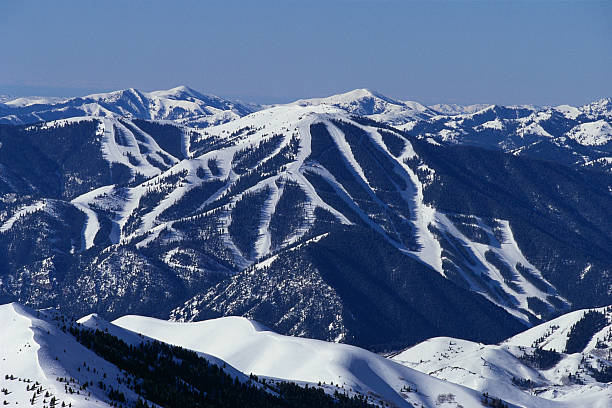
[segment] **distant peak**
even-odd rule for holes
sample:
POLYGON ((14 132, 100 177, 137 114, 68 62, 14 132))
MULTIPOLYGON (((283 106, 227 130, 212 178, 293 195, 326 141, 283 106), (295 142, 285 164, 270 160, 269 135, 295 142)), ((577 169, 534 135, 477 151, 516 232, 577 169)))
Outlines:
POLYGON ((175 87, 168 90, 165 92, 172 93, 186 93, 190 94, 197 93, 195 90, 185 85, 182 85, 175 87))
POLYGON ((365 97, 372 96, 377 96, 375 92, 369 89, 365 88, 358 88, 351 91, 344 93, 344 95, 349 95, 365 97))
POLYGON ((366 98, 377 98, 385 101, 389 103, 398 104, 402 103, 386 96, 379 92, 366 88, 358 88, 351 91, 341 94, 335 95, 336 97, 340 97, 344 96, 344 97, 357 99, 366 98))
POLYGON ((181 99, 186 97, 190 97, 202 100, 216 98, 218 98, 212 95, 206 95, 189 87, 185 85, 181 85, 167 90, 161 90, 150 92, 151 95, 164 98, 176 99, 181 99))

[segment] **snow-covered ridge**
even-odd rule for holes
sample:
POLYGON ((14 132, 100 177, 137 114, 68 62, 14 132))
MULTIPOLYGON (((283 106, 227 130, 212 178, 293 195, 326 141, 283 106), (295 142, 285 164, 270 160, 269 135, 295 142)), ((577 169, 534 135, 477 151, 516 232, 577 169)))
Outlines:
MULTIPOLYGON (((101 156, 110 166, 120 164, 142 180, 125 186, 105 185, 73 198, 70 203, 86 214, 86 222, 82 229, 81 251, 91 249, 96 239, 107 239, 112 244, 128 244, 134 242, 140 249, 158 240, 164 230, 178 243, 184 241, 184 233, 175 225, 211 215, 217 210, 218 234, 234 265, 243 269, 281 249, 307 238, 316 221, 315 211, 324 210, 330 213, 338 224, 349 225, 359 222, 365 224, 394 247, 446 276, 443 270, 442 238, 448 237, 463 244, 478 262, 472 267, 482 279, 469 277, 474 271, 463 271, 468 287, 527 323, 531 314, 540 315, 529 307, 528 298, 536 298, 551 310, 556 309, 547 298, 558 294, 548 282, 549 293, 536 288, 516 271, 518 263, 543 281, 540 272, 527 261, 512 236, 512 232, 506 220, 497 220, 507 242, 499 242, 484 221, 474 218, 471 227, 490 237, 491 245, 475 242, 460 232, 445 214, 424 203, 423 193, 427 185, 405 161, 418 158, 410 142, 402 133, 361 124, 338 103, 350 103, 361 98, 377 98, 386 104, 392 103, 367 90, 360 90, 323 101, 318 100, 271 107, 204 130, 191 130, 188 137, 182 127, 177 128, 185 140, 181 142, 185 158, 174 157, 162 149, 155 139, 138 128, 136 121, 107 118, 94 119, 99 123, 95 136, 100 142, 101 156), (285 192, 283 185, 288 182, 293 183, 305 194, 299 226, 273 246, 270 226, 285 192), (334 160, 342 164, 361 187, 357 192, 343 173, 334 173, 333 164, 323 165, 311 157, 314 143, 321 143, 322 135, 311 135, 311 126, 323 125, 337 154, 334 160), (233 229, 235 220, 239 218, 239 206, 253 194, 266 194, 263 205, 250 217, 257 221, 251 242, 245 245, 240 235, 245 229, 233 229), (233 187, 250 174, 241 169, 241 153, 261 151, 261 157, 248 167, 251 171, 282 156, 282 164, 269 168, 266 174, 243 190, 236 191, 233 187), (210 196, 202 197, 193 213, 165 216, 175 205, 208 182, 217 186, 210 196), (360 220, 351 220, 351 214, 341 206, 329 204, 310 178, 312 173, 332 186, 344 203, 360 220), (378 151, 376 159, 385 165, 384 171, 373 168, 354 141, 358 135, 350 132, 363 132, 364 142, 378 151), (518 276, 514 282, 506 283, 507 277, 487 258, 487 253, 504 263, 518 276), (403 147, 393 154, 383 137, 395 137, 403 147), (398 202, 391 205, 380 192, 390 188, 396 194, 398 202), (110 211, 110 231, 103 231, 104 211, 110 211), (514 302, 500 298, 494 285, 511 295, 514 302), (202 152, 196 147, 218 142, 219 147, 202 152), (390 177, 386 185, 378 184, 381 178, 390 177), (434 235, 430 228, 436 228, 444 237, 434 235), (98 236, 102 230, 106 237, 98 236)), ((164 97, 195 98, 196 92, 181 87, 164 93, 164 97)), ((78 117, 44 123, 48 128, 76 123, 89 117, 78 117)), ((123 98, 121 93, 93 95, 92 99, 123 98)), ((175 265, 169 252, 164 259, 175 265)), ((433 172, 425 164, 418 170, 433 172)), ((134 98, 142 98, 141 94, 132 89, 134 98)))
POLYGON ((62 102, 68 98, 58 97, 29 96, 31 97, 19 97, 14 99, 9 97, 3 102, 0 97, 0 101, 8 106, 15 107, 23 107, 33 105, 54 104, 62 102))
POLYGON ((462 105, 456 104, 435 104, 428 107, 443 115, 447 115, 451 116, 463 114, 467 114, 474 113, 480 111, 491 105, 483 104, 462 105))
POLYGON ((417 404, 427 407, 435 407, 440 394, 452 393, 456 403, 467 407, 476 405, 480 395, 468 389, 440 381, 357 347, 314 340, 279 335, 252 321, 236 317, 228 317, 193 323, 176 323, 138 316, 126 316, 112 322, 117 326, 155 339, 212 355, 222 359, 243 372, 251 372, 259 376, 272 377, 310 383, 324 382, 338 386, 343 390, 354 390, 402 408, 417 404))
MULTIPOLYGON (((241 381, 247 381, 250 373, 268 379, 292 381, 313 386, 321 383, 326 393, 336 391, 366 395, 373 401, 399 407, 481 407, 482 392, 500 398, 511 406, 541 408, 567 408, 579 406, 598 408, 606 408, 612 398, 612 385, 598 382, 588 374, 587 366, 612 365, 604 349, 588 349, 576 355, 563 355, 552 367, 540 368, 524 357, 534 354, 534 347, 518 344, 539 335, 539 326, 497 345, 488 345, 447 337, 433 338, 387 358, 353 346, 280 335, 257 322, 239 317, 227 317, 192 323, 171 322, 143 316, 129 315, 109 322, 94 314, 83 317, 76 322, 83 327, 104 331, 132 345, 151 339, 192 350, 241 381), (575 373, 580 381, 568 380, 569 373, 575 373)), ((81 345, 69 334, 59 329, 68 320, 51 310, 34 311, 15 303, 0 305, 0 322, 6 335, 0 337, 1 385, 9 391, 1 397, 10 404, 29 405, 32 396, 31 385, 42 386, 49 396, 73 406, 107 406, 108 396, 97 385, 99 379, 124 393, 129 402, 139 397, 123 383, 114 380, 126 374, 81 345), (78 389, 86 381, 93 381, 93 385, 78 393, 68 391, 78 389)), ((577 322, 585 311, 576 311, 553 320, 560 333, 565 325, 577 322)), ((44 397, 41 393, 32 406, 42 407, 44 397)), ((596 309, 609 314, 610 308, 596 309)))
MULTIPOLYGON (((53 266, 59 254, 74 254, 80 250, 93 258, 82 277, 75 271, 82 293, 79 308, 131 295, 130 306, 152 299, 138 292, 128 293, 125 282, 142 278, 141 286, 150 291, 168 274, 174 280, 163 290, 194 290, 189 296, 207 295, 221 278, 225 284, 242 272, 252 272, 263 281, 285 260, 305 248, 323 246, 341 230, 373 232, 377 243, 419 261, 415 266, 473 292, 465 296, 483 297, 525 323, 531 324, 568 308, 572 293, 558 291, 556 278, 539 257, 532 258, 509 213, 507 219, 477 216, 477 207, 456 215, 429 201, 428 189, 440 187, 448 176, 423 147, 422 138, 442 150, 452 143, 481 142, 488 138, 516 154, 536 144, 551 143, 573 148, 585 155, 579 158, 592 166, 609 164, 608 156, 592 158, 571 138, 559 135, 559 129, 589 129, 589 123, 601 123, 596 132, 610 125, 606 119, 591 117, 566 108, 507 107, 492 105, 457 115, 431 114, 419 104, 393 100, 368 90, 274 106, 243 115, 216 98, 181 86, 167 91, 143 92, 133 89, 72 99, 80 115, 14 129, 53 140, 56 130, 74 131, 71 140, 91 142, 94 149, 70 161, 77 164, 66 179, 87 187, 67 197, 64 204, 81 219, 75 208, 86 214, 83 223, 52 237, 53 230, 65 220, 46 216, 54 202, 44 196, 7 206, 0 230, 8 241, 27 229, 30 216, 49 225, 50 234, 38 240, 49 250, 4 282, 11 291, 26 293, 22 270, 33 275, 43 265, 53 266), (201 129, 190 127, 211 116, 192 117, 189 108, 202 103, 228 121, 201 129), (138 121, 149 114, 164 115, 176 114, 176 119, 138 121), (410 131, 403 132, 387 124, 396 121, 410 131), (158 270, 142 255, 148 252, 154 257, 158 270), (117 168, 125 177, 112 177, 117 168)), ((282 281, 287 297, 310 283, 332 300, 331 305, 341 304, 333 288, 313 273, 308 282, 282 281)), ((301 321, 288 323, 286 333, 311 335, 312 321, 301 305, 279 314, 279 321, 302 314, 301 321)), ((269 299, 267 292, 240 311, 214 310, 223 313, 247 314, 269 299)), ((583 264, 575 269, 583 282, 596 275, 583 264)), ((338 305, 333 322, 325 321, 324 328, 342 326, 338 305)), ((236 290, 244 300, 251 301, 249 287, 245 284, 236 290)), ((344 326, 325 339, 343 341, 344 326)), ((62 114, 77 115, 66 105, 59 106, 62 114)), ((163 307, 181 307, 176 296, 163 307)), ((562 200, 551 203, 551 207, 567 204, 562 200)), ((45 118, 43 113, 32 110, 30 114, 45 118)), ((223 305, 241 303, 234 298, 223 305)), ((227 292, 213 292, 222 299, 227 292)), ((553 260, 564 254, 554 253, 553 260)))
POLYGON ((18 124, 66 118, 76 116, 119 117, 153 120, 168 120, 196 127, 205 127, 213 124, 224 123, 259 109, 258 105, 248 105, 228 100, 212 95, 203 94, 184 86, 180 86, 169 90, 148 92, 143 92, 133 88, 66 99, 42 98, 21 98, 5 103, 4 109, 0 109, 0 123, 18 124))
MULTIPOLYGON (((192 323, 169 322, 137 316, 126 316, 114 321, 116 325, 159 340, 215 355, 244 372, 252 372, 258 375, 312 382, 316 379, 341 385, 366 394, 383 396, 387 401, 403 406, 404 401, 430 406, 439 404, 442 391, 439 387, 446 387, 454 383, 499 397, 512 404, 528 407, 570 407, 574 406, 605 407, 612 396, 612 386, 598 382, 584 374, 585 384, 568 384, 564 382, 569 372, 578 372, 584 354, 564 357, 553 369, 541 370, 532 367, 522 356, 533 352, 533 348, 510 344, 511 340, 501 345, 485 345, 454 338, 436 338, 428 340, 388 359, 354 347, 313 340, 281 336, 254 322, 243 318, 229 317, 192 323), (429 378, 416 376, 413 371, 403 371, 389 361, 396 362, 448 382, 444 383, 429 383, 429 378), (539 389, 534 393, 511 380, 532 381, 539 389), (230 343, 221 340, 227 336, 235 340, 230 343)), ((467 401, 460 389, 447 389, 463 406, 480 406, 467 401)), ((577 320, 573 315, 580 312, 574 312, 558 319, 577 320)), ((600 364, 612 364, 609 360, 597 357, 600 364)))
POLYGON ((610 383, 599 382, 593 378, 589 367, 601 368, 612 365, 610 359, 605 356, 607 352, 597 355, 585 353, 567 355, 560 354, 556 363, 541 368, 529 358, 537 351, 532 347, 518 346, 505 343, 500 345, 487 345, 454 338, 440 337, 430 339, 393 356, 392 360, 440 379, 462 385, 482 392, 497 393, 506 401, 525 407, 608 407, 612 396, 612 387, 610 383))
POLYGON ((609 122, 603 119, 593 122, 587 122, 576 126, 568 132, 568 136, 583 145, 592 146, 599 146, 604 145, 612 141, 612 127, 609 122))

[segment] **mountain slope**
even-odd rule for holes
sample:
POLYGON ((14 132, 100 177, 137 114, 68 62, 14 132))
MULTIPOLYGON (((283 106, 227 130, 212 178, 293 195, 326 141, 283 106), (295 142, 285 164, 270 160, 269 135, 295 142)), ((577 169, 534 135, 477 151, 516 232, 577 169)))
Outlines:
POLYGON ((408 101, 400 101, 394 100, 376 92, 366 89, 357 89, 352 91, 323 98, 318 98, 298 100, 292 104, 302 106, 314 106, 325 105, 338 108, 346 112, 354 115, 365 116, 378 121, 388 123, 394 125, 399 124, 403 124, 411 120, 418 120, 430 118, 438 113, 418 102, 408 101))
POLYGON ((0 319, 4 333, 0 338, 0 355, 2 360, 0 382, 1 387, 8 390, 0 398, 10 405, 16 404, 41 407, 48 406, 52 398, 57 400, 57 404, 64 403, 72 406, 107 407, 109 399, 105 392, 98 387, 86 387, 87 382, 109 379, 117 390, 132 400, 136 397, 130 390, 110 379, 123 378, 121 371, 78 343, 69 335, 61 331, 53 322, 52 318, 45 319, 35 312, 24 308, 17 304, 0 305, 0 319), (91 371, 90 367, 95 368, 96 372, 91 371))
POLYGON ((612 114, 612 107, 609 98, 579 107, 565 105, 554 107, 512 106, 501 106, 497 105, 464 107, 466 109, 440 106, 442 114, 432 117, 393 123, 394 125, 406 130, 413 136, 421 138, 431 138, 437 141, 499 149, 517 156, 524 156, 552 161, 572 166, 610 171, 609 160, 611 150, 610 121, 612 114))
MULTIPOLYGON (((75 406, 105 406, 119 403, 138 406, 143 397, 151 398, 161 406, 177 406, 178 400, 193 392, 193 388, 184 388, 182 397, 164 402, 163 395, 142 382, 137 359, 150 359, 147 370, 157 370, 167 354, 174 361, 190 362, 178 373, 167 362, 158 382, 167 386, 165 393, 177 392, 184 383, 175 381, 174 374, 188 382, 197 380, 188 376, 200 369, 198 387, 216 384, 217 405, 222 404, 232 406, 249 401, 250 406, 307 406, 309 400, 317 406, 365 406, 363 396, 373 406, 471 407, 482 406, 483 395, 500 398, 510 405, 539 408, 587 406, 595 408, 608 406, 612 389, 603 376, 610 375, 610 307, 591 311, 605 315, 607 325, 592 338, 599 345, 585 348, 581 353, 566 354, 549 351, 542 341, 566 337, 566 325, 576 326, 589 312, 582 310, 559 317, 546 326, 547 335, 537 338, 541 327, 535 327, 498 345, 486 345, 453 338, 433 338, 389 358, 383 357, 353 346, 279 335, 257 322, 238 317, 228 317, 193 323, 170 322, 142 316, 124 316, 111 323, 95 315, 89 315, 75 322, 54 311, 46 310, 36 312, 14 303, 0 306, 0 322, 7 335, 0 338, 1 378, 4 403, 39 406, 63 402, 75 406), (340 396, 335 403, 331 397, 336 392, 355 397, 352 405, 340 396), (287 386, 286 380, 310 387, 301 392, 298 385, 287 386), (534 339, 536 343, 526 346, 520 344, 534 339), (323 399, 322 390, 330 396, 323 399)), ((200 388, 202 399, 213 389, 200 388)))
POLYGON ((608 406, 612 396, 610 381, 612 373, 612 363, 610 356, 612 321, 612 308, 608 307, 590 311, 582 310, 569 313, 521 333, 497 345, 487 345, 454 338, 433 338, 393 356, 393 360, 433 376, 484 392, 496 390, 505 400, 524 406, 532 406, 529 400, 532 395, 537 395, 552 406, 578 406, 601 407, 608 406), (592 316, 593 312, 602 315, 601 325, 588 326, 589 330, 580 329, 585 316, 592 316), (585 347, 577 351, 565 352, 568 345, 583 337, 585 347))

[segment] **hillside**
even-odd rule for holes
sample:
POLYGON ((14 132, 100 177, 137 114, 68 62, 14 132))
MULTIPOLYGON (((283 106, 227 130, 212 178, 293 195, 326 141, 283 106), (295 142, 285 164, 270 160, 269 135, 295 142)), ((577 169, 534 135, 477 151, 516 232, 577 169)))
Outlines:
POLYGON ((507 401, 523 406, 537 406, 529 401, 530 395, 536 395, 552 406, 564 406, 607 407, 612 397, 610 382, 612 378, 612 362, 610 358, 612 325, 612 308, 574 311, 527 330, 497 345, 487 345, 454 338, 433 338, 394 355, 392 360, 435 377, 466 386, 483 392, 494 390, 507 401), (580 343, 580 347, 572 346, 580 343), (598 315, 599 319, 591 318, 598 315))

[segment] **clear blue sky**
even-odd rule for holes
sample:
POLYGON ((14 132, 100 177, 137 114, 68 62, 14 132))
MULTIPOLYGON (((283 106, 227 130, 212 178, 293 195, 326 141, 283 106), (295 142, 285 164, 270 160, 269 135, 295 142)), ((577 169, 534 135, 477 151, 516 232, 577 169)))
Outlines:
POLYGON ((1 0, 0 5, 0 92, 15 95, 72 95, 131 87, 146 90, 162 89, 184 84, 204 92, 250 101, 283 102, 303 97, 322 96, 365 86, 393 97, 431 103, 494 103, 579 104, 612 94, 612 1, 485 1, 421 2, 381 0, 261 1, 55 1, 1 0))

